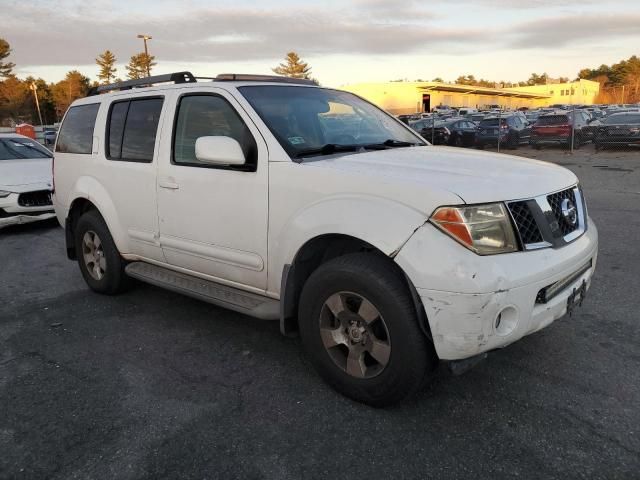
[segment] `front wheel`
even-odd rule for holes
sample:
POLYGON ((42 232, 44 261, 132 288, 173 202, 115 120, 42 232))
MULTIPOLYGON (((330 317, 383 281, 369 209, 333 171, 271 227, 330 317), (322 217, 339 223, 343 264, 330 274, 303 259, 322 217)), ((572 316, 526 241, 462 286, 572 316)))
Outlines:
POLYGON ((117 249, 105 222, 99 213, 91 209, 80 217, 75 227, 75 242, 78 261, 81 272, 86 282, 91 289, 99 293, 108 294, 115 294, 125 289, 129 284, 129 279, 124 272, 125 262, 120 255, 117 249))
POLYGON ((300 300, 299 319, 302 341, 312 363, 323 379, 339 392, 353 399, 377 407, 386 406, 397 402, 419 389, 437 363, 434 348, 419 326, 414 303, 402 276, 387 259, 370 254, 351 254, 336 258, 322 265, 313 273, 304 286, 300 300))

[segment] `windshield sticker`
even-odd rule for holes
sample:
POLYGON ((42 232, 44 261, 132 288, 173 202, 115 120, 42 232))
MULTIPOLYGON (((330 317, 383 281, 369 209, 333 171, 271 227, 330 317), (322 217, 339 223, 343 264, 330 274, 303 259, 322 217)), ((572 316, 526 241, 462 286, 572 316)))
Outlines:
POLYGON ((300 136, 296 137, 288 137, 288 140, 290 144, 294 145, 298 145, 306 143, 303 137, 298 137, 300 136))

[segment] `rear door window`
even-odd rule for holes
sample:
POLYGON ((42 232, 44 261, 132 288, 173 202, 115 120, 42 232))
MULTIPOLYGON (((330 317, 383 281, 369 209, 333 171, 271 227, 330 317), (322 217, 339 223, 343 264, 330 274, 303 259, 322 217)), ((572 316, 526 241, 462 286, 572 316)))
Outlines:
POLYGON ((153 158, 159 121, 163 103, 163 98, 151 97, 153 98, 143 98, 113 103, 111 109, 108 120, 107 145, 107 158, 114 160, 147 163, 152 162, 153 158))
POLYGON ((71 107, 65 117, 59 133, 56 148, 56 152, 62 153, 83 154, 92 154, 93 136, 96 118, 100 104, 96 103, 94 104, 80 105, 71 107))

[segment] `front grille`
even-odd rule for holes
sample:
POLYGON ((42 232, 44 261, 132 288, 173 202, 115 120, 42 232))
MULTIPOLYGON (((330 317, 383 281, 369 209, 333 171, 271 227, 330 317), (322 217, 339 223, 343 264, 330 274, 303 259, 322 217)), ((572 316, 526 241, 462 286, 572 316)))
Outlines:
POLYGON ((543 242, 542 235, 529 206, 527 201, 518 201, 516 202, 509 203, 509 208, 523 244, 525 245, 543 242))
POLYGON ((563 236, 565 236, 574 231, 578 228, 578 221, 573 225, 569 223, 562 213, 562 203, 564 199, 569 199, 573 205, 577 207, 575 195, 573 188, 549 195, 547 197, 548 202, 559 225, 563 236))
POLYGON ((51 191, 45 190, 37 191, 23 193, 19 195, 18 200, 18 204, 23 207, 37 207, 48 206, 52 205, 51 191))

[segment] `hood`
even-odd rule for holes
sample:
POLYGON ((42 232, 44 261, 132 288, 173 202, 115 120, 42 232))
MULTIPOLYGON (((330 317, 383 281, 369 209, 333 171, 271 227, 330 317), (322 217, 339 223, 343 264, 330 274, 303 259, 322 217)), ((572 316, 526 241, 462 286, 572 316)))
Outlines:
POLYGON ((336 156, 305 162, 309 166, 334 169, 382 177, 387 181, 395 180, 408 183, 417 183, 433 189, 445 190, 458 196, 469 204, 529 198, 567 188, 577 182, 577 177, 569 170, 554 164, 510 155, 448 147, 411 147, 336 156))
POLYGON ((6 190, 18 193, 36 189, 50 189, 52 186, 52 160, 49 158, 33 159, 0 160, 0 190, 6 190))

